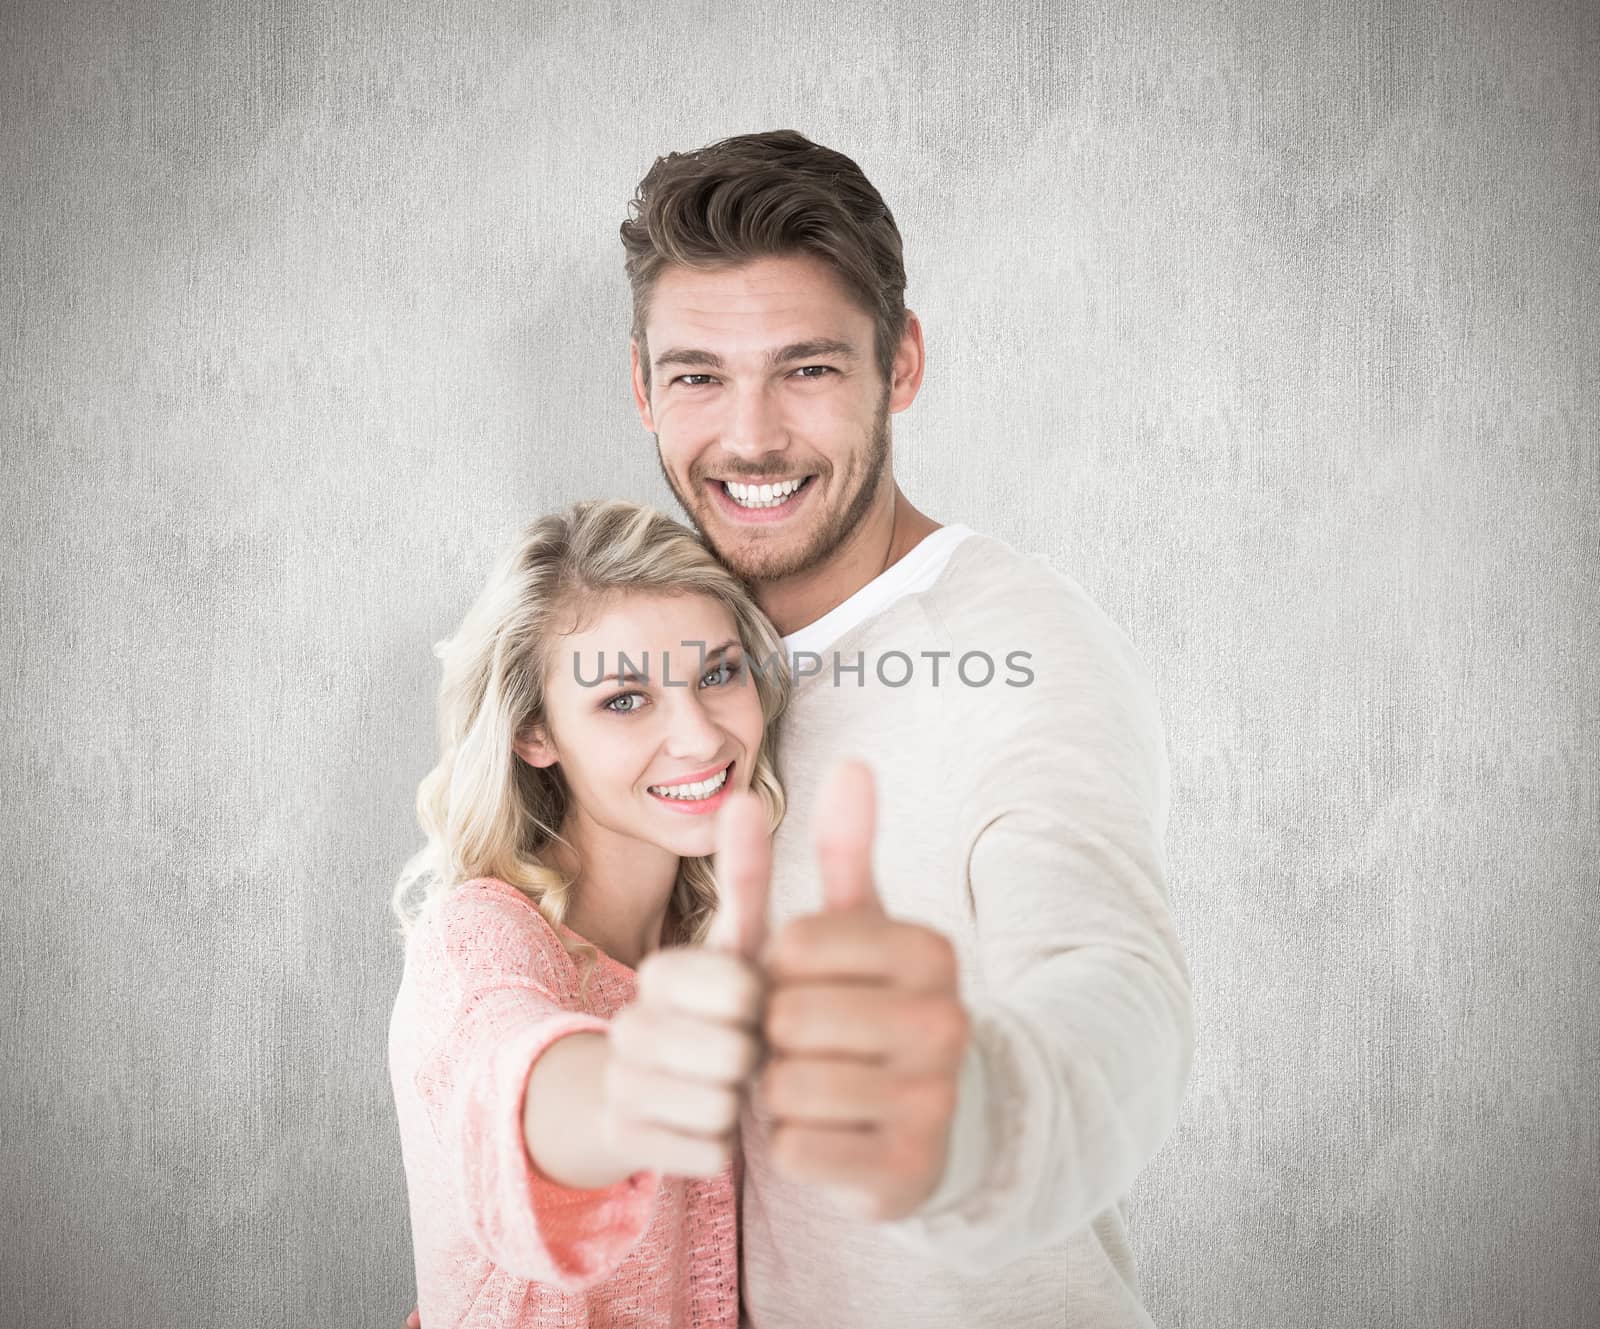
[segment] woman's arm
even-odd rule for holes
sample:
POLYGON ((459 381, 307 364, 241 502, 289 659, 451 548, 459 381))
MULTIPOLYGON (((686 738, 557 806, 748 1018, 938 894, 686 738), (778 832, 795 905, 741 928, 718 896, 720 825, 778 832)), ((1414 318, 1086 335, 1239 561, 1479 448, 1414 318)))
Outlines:
POLYGON ((528 1078, 523 1119, 524 1134, 530 1159, 542 1174, 558 1184, 581 1190, 607 1187, 631 1175, 636 1169, 618 1156, 597 1128, 604 1102, 608 1036, 600 1033, 575 1033, 554 1041, 534 1062, 528 1078))

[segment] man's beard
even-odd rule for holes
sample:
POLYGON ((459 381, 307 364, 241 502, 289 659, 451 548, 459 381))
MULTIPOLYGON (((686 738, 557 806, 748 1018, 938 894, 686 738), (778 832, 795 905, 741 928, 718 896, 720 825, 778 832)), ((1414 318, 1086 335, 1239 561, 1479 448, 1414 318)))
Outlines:
MULTIPOLYGON (((845 483, 855 486, 844 508, 823 519, 810 538, 797 549, 768 551, 761 548, 726 548, 702 521, 698 509, 678 487, 662 460, 657 438, 657 458, 666 482, 702 539, 730 571, 749 584, 769 583, 805 574, 824 564, 865 518, 887 473, 890 445, 888 391, 883 392, 870 438, 861 464, 846 474, 845 483)), ((705 506, 713 500, 704 497, 704 486, 697 485, 694 496, 705 506)))

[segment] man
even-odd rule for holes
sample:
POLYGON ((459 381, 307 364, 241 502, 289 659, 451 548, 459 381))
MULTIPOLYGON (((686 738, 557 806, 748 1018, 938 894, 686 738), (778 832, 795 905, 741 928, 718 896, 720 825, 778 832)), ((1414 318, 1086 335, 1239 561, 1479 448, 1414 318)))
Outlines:
MULTIPOLYGON (((788 131, 743 136, 656 161, 621 228, 633 296, 632 365, 635 402, 672 490, 710 547, 752 585, 801 676, 777 746, 789 811, 773 842, 765 1033, 770 1055, 743 1121, 742 1268, 745 1313, 753 1326, 1148 1326, 1127 1241, 1123 1196, 1174 1125, 1194 1046, 1188 974, 1166 903, 1164 852, 1169 774, 1157 701, 1136 651, 1075 583, 993 539, 932 520, 909 504, 893 477, 891 418, 914 402, 925 370, 922 328, 903 302, 902 243, 889 210, 853 161, 788 131)), ((991 448, 994 439, 958 439, 941 446, 991 448)))

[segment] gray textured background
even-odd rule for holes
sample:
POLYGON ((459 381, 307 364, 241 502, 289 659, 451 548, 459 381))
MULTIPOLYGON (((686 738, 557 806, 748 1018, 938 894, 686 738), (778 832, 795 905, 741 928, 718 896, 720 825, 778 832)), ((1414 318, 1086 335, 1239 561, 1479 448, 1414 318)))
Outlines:
POLYGON ((400 964, 384 911, 391 878, 417 841, 410 800, 431 758, 432 642, 450 631, 508 533, 534 514, 591 493, 669 502, 625 388, 626 297, 615 227, 653 155, 754 128, 793 126, 856 156, 897 212, 931 356, 925 392, 895 429, 902 483, 918 506, 1040 553, 1078 578, 1135 639, 1158 675, 1174 762, 1173 897, 1195 976, 1201 1042, 1182 1125, 1135 1193, 1135 1230, 1150 1307, 1162 1326, 1589 1326, 1600 1322, 1600 1020, 1596 998, 1600 589, 1598 8, 1595 4, 1097 5, 574 6, 183 3, 6 5, 0 25, 0 693, 8 748, 1 769, 0 1283, 8 1325, 396 1326, 412 1298, 409 1235, 382 1041, 400 964))

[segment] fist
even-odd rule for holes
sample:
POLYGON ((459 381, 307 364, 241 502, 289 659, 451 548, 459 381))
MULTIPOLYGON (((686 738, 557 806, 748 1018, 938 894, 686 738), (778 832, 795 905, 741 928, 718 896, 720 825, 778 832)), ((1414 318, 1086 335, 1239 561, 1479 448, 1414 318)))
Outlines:
POLYGON ((794 920, 778 935, 768 955, 769 998, 764 1021, 770 1056, 759 1091, 774 1121, 772 1149, 777 1168, 792 1179, 825 1187, 862 1217, 883 1221, 910 1215, 933 1193, 944 1172, 961 1066, 969 1040, 969 1019, 959 997, 958 965, 952 944, 932 928, 889 918, 879 902, 871 872, 875 790, 866 767, 850 763, 838 769, 820 804, 816 842, 824 890, 824 911, 794 920))
POLYGON ((609 1150, 634 1171, 645 1170, 684 1176, 712 1176, 729 1164, 739 1111, 739 1089, 757 1063, 763 986, 755 969, 740 956, 702 948, 676 948, 653 953, 640 965, 638 998, 614 1017, 609 1030, 600 1130, 609 1150))

